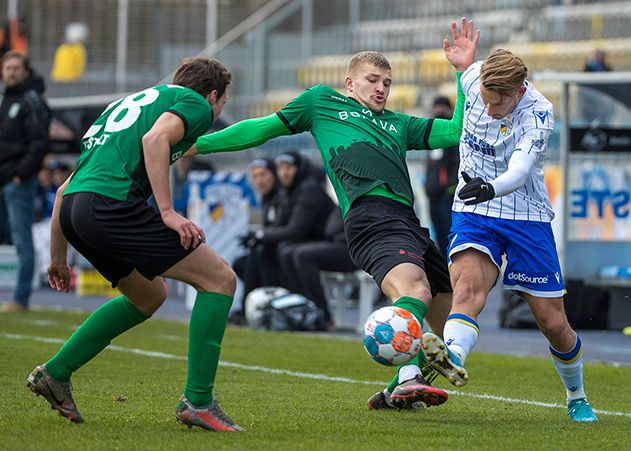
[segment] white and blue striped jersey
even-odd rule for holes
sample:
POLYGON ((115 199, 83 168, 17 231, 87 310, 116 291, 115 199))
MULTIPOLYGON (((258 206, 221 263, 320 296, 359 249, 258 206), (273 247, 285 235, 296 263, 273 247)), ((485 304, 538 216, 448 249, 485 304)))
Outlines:
MULTIPOLYGON (((543 169, 548 140, 554 125, 553 106, 530 82, 525 81, 526 91, 513 112, 501 119, 497 120, 486 114, 486 107, 480 96, 479 81, 482 62, 480 61, 471 65, 462 75, 461 82, 466 98, 463 126, 463 132, 460 142, 460 172, 465 171, 473 178, 478 177, 490 182, 507 170, 509 161, 513 153, 518 151, 527 152, 536 161, 524 185, 510 193, 476 205, 467 206, 456 195, 452 208, 455 212, 470 212, 486 216, 506 219, 551 222, 554 214, 544 182, 544 174, 543 169)), ((460 175, 457 192, 466 184, 460 175)))

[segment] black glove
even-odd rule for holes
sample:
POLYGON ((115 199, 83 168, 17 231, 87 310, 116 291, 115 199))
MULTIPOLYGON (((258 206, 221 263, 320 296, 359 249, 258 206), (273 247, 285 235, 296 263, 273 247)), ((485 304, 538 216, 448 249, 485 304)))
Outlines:
POLYGON ((243 236, 239 237, 239 239, 240 245, 246 248, 251 248, 255 247, 257 243, 258 245, 258 240, 255 235, 255 232, 252 231, 247 234, 243 236))
POLYGON ((461 174, 466 184, 458 193, 458 197, 462 200, 465 200, 465 205, 473 205, 493 199, 495 196, 495 190, 491 184, 478 177, 472 179, 464 170, 461 174))

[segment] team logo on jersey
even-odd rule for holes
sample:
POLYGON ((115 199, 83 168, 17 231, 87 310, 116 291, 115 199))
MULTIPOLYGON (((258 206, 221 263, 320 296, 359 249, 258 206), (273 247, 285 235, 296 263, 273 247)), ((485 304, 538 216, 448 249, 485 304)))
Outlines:
POLYGON ((542 125, 546 123, 545 122, 547 118, 549 112, 547 111, 535 111, 534 113, 536 117, 540 120, 542 125))
POLYGON ((8 113, 8 117, 11 119, 15 118, 19 112, 21 108, 21 105, 18 103, 13 103, 9 109, 8 113))
POLYGON ((511 121, 509 116, 506 117, 501 119, 500 126, 500 132, 505 136, 509 134, 512 130, 513 125, 511 121))
POLYGON ((467 100, 465 104, 465 110, 468 110, 471 106, 471 102, 467 100))

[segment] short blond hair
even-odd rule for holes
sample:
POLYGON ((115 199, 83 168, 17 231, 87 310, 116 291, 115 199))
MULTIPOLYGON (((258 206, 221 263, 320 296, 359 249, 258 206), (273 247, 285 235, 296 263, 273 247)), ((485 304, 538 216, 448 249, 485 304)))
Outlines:
POLYGON ((346 73, 347 75, 352 73, 359 67, 364 64, 369 64, 387 70, 391 70, 391 66, 390 62, 385 55, 379 52, 375 51, 363 51, 355 54, 350 60, 347 69, 346 73))
POLYGON ((523 60, 508 50, 499 48, 492 51, 482 64, 480 75, 480 84, 487 90, 496 92, 502 95, 512 95, 522 86, 528 74, 528 70, 523 61, 523 60))

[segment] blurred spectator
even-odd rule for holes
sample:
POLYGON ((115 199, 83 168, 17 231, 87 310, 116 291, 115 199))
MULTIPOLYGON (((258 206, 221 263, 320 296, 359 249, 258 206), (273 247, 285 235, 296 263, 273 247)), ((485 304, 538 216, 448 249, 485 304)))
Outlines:
POLYGON ((16 246, 19 260, 18 279, 13 301, 4 304, 0 309, 4 312, 24 311, 28 309, 28 303, 31 292, 34 268, 34 251, 32 233, 32 225, 34 218, 34 202, 38 181, 37 175, 50 144, 48 131, 51 118, 51 112, 43 97, 44 85, 40 77, 35 75, 26 56, 14 51, 10 51, 4 55, 1 61, 0 71, 5 87, 4 96, 0 105, 0 182, 0 225, 8 220, 12 242, 16 246))
MULTIPOLYGON (((188 176, 191 171, 202 171, 215 172, 211 164, 199 160, 193 157, 179 158, 173 165, 172 193, 174 209, 183 216, 187 218, 187 209, 189 197, 189 193, 187 188, 189 184, 188 176)), ((154 202, 152 195, 151 201, 154 202)))
POLYGON ((261 243, 278 243, 278 256, 281 272, 281 285, 293 292, 299 291, 300 281, 290 276, 291 272, 293 248, 298 244, 310 241, 319 241, 324 239, 324 231, 327 218, 334 207, 334 203, 325 191, 324 182, 324 174, 306 158, 294 151, 286 151, 275 159, 278 178, 286 194, 280 207, 280 221, 286 225, 266 227, 255 232, 255 239, 261 243))
POLYGON ((10 51, 16 51, 24 55, 28 55, 28 35, 25 17, 22 16, 6 20, 0 30, 0 57, 10 51))
POLYGON ((50 76, 53 81, 61 83, 73 82, 79 80, 83 75, 86 65, 86 50, 84 46, 88 36, 88 30, 86 25, 82 23, 70 23, 65 30, 65 41, 56 49, 50 76))
POLYGON ((607 65, 606 60, 606 51, 602 49, 596 49, 591 57, 587 59, 584 70, 586 72, 607 72, 611 71, 611 67, 607 65))
POLYGON ((51 217, 56 193, 58 189, 72 172, 71 166, 61 160, 51 159, 45 162, 45 163, 38 173, 38 185, 35 200, 35 223, 51 217))
POLYGON ((38 184, 35 199, 35 208, 34 221, 38 222, 51 217, 55 196, 58 186, 54 185, 52 171, 48 166, 43 166, 38 173, 38 184))
MULTIPOLYGON (((256 288, 264 286, 277 286, 279 282, 279 266, 276 253, 277 249, 276 243, 257 243, 252 233, 242 238, 242 245, 248 249, 247 254, 235 260, 233 268, 237 275, 244 283, 243 303, 240 310, 233 313, 232 322, 238 322, 243 321, 245 316, 245 300, 248 294, 256 288)), ((252 161, 249 166, 249 178, 260 198, 263 228, 284 225, 280 223, 279 206, 284 195, 277 177, 274 161, 270 159, 263 158, 252 161)))
MULTIPOLYGON (((451 210, 456 186, 458 182, 459 150, 457 146, 443 149, 434 149, 429 151, 427 163, 425 188, 429 203, 431 219, 436 235, 437 247, 446 256, 448 244, 448 237, 451 226, 451 210)), ((451 119, 453 112, 453 108, 449 99, 445 97, 437 97, 433 104, 432 114, 434 118, 451 119)))
POLYGON ((72 168, 66 162, 59 160, 51 160, 47 165, 52 172, 52 178, 53 184, 57 187, 61 186, 70 175, 72 172, 72 168))
POLYGON ((320 279, 320 271, 353 272, 357 269, 348 252, 342 214, 339 207, 334 207, 329 214, 325 227, 323 240, 304 243, 295 246, 291 256, 293 264, 287 266, 291 272, 289 276, 294 280, 299 280, 298 292, 314 302, 324 313, 325 329, 331 328, 334 324, 320 279))
MULTIPOLYGON (((582 119, 592 126, 601 126, 609 121, 612 115, 612 110, 606 100, 603 98, 604 94, 598 92, 589 87, 581 86, 579 93, 579 100, 581 108, 582 119)), ((587 59, 584 70, 586 72, 609 72, 611 69, 606 62, 606 51, 602 49, 596 49, 591 57, 587 59)))

